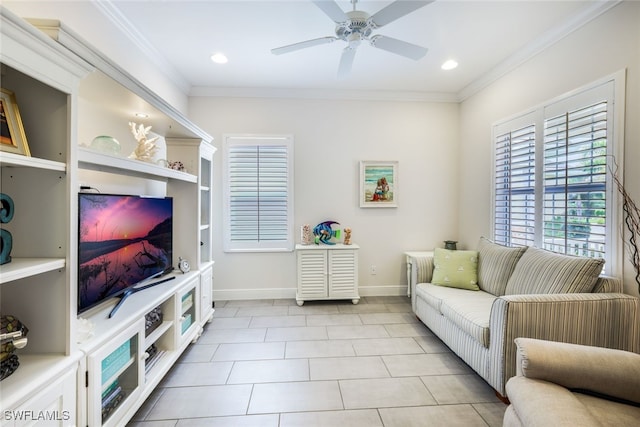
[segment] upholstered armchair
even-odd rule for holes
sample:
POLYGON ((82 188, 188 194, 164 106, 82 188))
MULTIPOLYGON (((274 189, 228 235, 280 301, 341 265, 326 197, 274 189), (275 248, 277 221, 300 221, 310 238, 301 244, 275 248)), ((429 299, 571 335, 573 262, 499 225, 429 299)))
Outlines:
POLYGON ((504 415, 503 426, 555 426, 587 427, 594 426, 640 426, 640 354, 619 350, 518 337, 515 341, 517 349, 517 375, 507 382, 506 389, 511 403, 504 415))

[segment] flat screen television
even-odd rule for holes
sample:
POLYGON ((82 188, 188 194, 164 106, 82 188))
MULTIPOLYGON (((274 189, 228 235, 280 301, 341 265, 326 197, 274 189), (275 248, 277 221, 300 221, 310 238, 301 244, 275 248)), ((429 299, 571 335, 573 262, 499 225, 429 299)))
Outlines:
POLYGON ((172 245, 173 199, 169 197, 160 198, 129 195, 90 193, 79 193, 78 215, 78 313, 82 313, 108 299, 119 296, 123 299, 138 285, 152 278, 172 270, 172 245))

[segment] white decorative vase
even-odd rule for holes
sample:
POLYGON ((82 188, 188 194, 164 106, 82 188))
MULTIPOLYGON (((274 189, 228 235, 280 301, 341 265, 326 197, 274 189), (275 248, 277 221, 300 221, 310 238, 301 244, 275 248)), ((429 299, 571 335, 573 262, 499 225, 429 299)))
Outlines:
POLYGON ((306 245, 310 245, 313 241, 313 236, 311 228, 309 224, 304 224, 306 225, 301 226, 301 244, 306 245))

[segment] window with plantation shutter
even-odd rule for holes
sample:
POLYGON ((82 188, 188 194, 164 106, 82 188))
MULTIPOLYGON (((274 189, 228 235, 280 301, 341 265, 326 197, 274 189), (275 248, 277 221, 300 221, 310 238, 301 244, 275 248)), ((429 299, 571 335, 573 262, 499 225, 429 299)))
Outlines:
POLYGON ((544 195, 543 210, 544 232, 543 240, 545 248, 555 252, 594 257, 605 257, 607 221, 606 185, 607 177, 607 100, 546 119, 544 123, 544 195))
POLYGON ((613 132, 613 126, 624 116, 623 103, 615 104, 615 94, 624 87, 624 75, 616 75, 570 94, 553 100, 517 117, 497 123, 493 128, 494 150, 493 237, 496 242, 508 246, 535 246, 565 254, 604 258, 606 274, 621 274, 622 267, 619 255, 622 251, 619 213, 616 208, 619 195, 613 186, 609 168, 615 156, 618 164, 622 164, 622 138, 613 132))
POLYGON ((495 214, 494 219, 495 239, 497 243, 510 246, 528 246, 534 244, 535 213, 535 126, 531 124, 502 134, 497 136, 495 143, 495 195, 494 204, 495 214))
POLYGON ((293 139, 289 136, 224 136, 224 250, 229 252, 240 251, 291 251, 293 247, 293 139))

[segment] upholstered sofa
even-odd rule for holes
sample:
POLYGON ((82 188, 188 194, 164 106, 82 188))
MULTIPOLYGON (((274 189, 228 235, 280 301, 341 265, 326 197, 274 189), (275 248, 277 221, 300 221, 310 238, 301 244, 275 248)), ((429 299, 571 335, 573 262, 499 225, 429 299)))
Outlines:
POLYGON ((624 351, 525 338, 515 339, 517 350, 517 375, 507 382, 506 388, 511 403, 504 414, 503 427, 538 426, 571 427, 610 426, 623 427, 640 426, 640 355, 624 351))
MULTIPOLYGON (((640 299, 623 293, 622 282, 617 278, 600 276, 604 261, 597 259, 562 255, 535 248, 513 248, 501 246, 481 237, 477 251, 448 251, 444 249, 409 258, 411 295, 413 311, 422 322, 502 396, 506 397, 505 384, 516 372, 516 355, 515 338, 526 337, 640 352, 640 299), (448 255, 453 259, 469 255, 471 260, 476 256, 476 282, 458 287, 439 266, 448 255)), ((472 265, 457 268, 466 275, 472 269, 472 265)))

